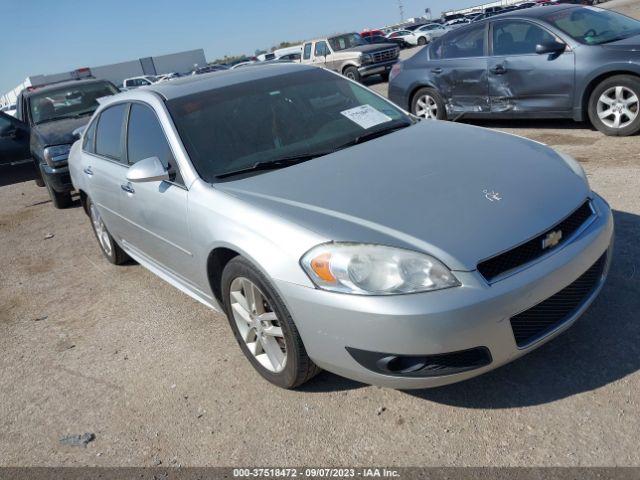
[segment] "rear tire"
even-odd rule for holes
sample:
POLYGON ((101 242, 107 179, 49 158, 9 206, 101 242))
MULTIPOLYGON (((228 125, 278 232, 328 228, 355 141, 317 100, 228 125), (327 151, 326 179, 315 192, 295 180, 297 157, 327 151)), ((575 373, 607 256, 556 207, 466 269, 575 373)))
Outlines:
POLYGON ((589 101, 588 110, 589 118, 593 126, 606 135, 611 136, 629 136, 640 132, 640 78, 630 75, 618 75, 606 79, 597 86, 592 93, 589 101))
POLYGON ((62 209, 69 208, 73 203, 71 192, 58 192, 53 189, 50 185, 44 182, 47 189, 52 202, 53 206, 58 209, 62 209))
POLYGON ((350 67, 345 68, 343 72, 343 75, 348 78, 354 81, 359 82, 361 81, 361 77, 356 67, 352 66, 348 66, 350 67))
POLYGON ((411 113, 421 118, 437 120, 446 120, 447 118, 446 108, 444 100, 436 90, 431 88, 421 88, 413 96, 411 104, 411 113))
POLYGON ((107 229, 96 206, 88 196, 86 202, 86 209, 89 215, 91 221, 91 225, 101 250, 106 259, 111 263, 115 265, 121 265, 129 262, 130 258, 115 241, 107 229))
POLYGON ((252 365, 262 377, 277 386, 287 389, 291 389, 301 385, 321 371, 308 356, 296 326, 284 303, 267 278, 250 262, 240 255, 229 261, 222 274, 221 287, 224 306, 231 328, 242 351, 252 365))

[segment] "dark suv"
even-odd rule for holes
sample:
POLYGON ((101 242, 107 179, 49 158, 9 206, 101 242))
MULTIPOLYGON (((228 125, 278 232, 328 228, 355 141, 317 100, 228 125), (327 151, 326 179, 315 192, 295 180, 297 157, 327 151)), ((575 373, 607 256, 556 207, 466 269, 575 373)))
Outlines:
MULTIPOLYGON (((72 187, 67 165, 67 157, 72 144, 77 139, 73 132, 87 123, 98 105, 97 99, 120 92, 110 81, 90 79, 71 81, 23 90, 18 97, 16 115, 11 128, 13 144, 14 157, 19 148, 33 159, 36 169, 36 182, 38 186, 46 186, 55 208, 67 208, 72 203, 71 196, 72 187)), ((0 150, 0 157, 5 153, 0 150)))

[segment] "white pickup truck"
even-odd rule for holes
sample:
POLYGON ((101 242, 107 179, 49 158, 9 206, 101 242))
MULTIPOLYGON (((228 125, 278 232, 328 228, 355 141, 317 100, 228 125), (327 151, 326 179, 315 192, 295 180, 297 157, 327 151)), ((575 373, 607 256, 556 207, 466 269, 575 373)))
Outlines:
POLYGON ((303 44, 301 63, 320 66, 341 73, 352 80, 359 81, 363 78, 371 75, 380 74, 384 80, 388 80, 389 73, 393 65, 398 61, 399 53, 399 48, 395 43, 370 44, 357 33, 351 33, 316 39, 303 44))

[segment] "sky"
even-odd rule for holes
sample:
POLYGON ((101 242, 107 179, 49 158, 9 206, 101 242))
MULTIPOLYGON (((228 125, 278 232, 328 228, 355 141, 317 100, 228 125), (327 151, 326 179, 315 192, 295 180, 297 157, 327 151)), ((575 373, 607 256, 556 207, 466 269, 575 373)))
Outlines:
MULTIPOLYGON (((0 93, 5 93, 31 75, 62 72, 85 66, 94 66, 203 47, 208 62, 224 55, 251 54, 258 48, 266 49, 283 41, 300 41, 327 34, 361 30, 394 23, 400 19, 397 0, 140 0, 0 0, 0 14, 3 36, 0 46, 0 93)), ((479 0, 402 0, 406 18, 423 15, 425 8, 430 8, 434 16, 439 16, 441 11, 483 3, 479 0)))

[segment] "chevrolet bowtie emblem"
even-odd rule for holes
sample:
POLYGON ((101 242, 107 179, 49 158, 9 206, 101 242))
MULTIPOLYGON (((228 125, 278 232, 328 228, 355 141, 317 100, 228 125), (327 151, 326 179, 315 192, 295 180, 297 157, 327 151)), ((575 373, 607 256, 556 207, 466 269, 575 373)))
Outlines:
POLYGON ((548 249, 554 247, 559 244, 563 237, 563 234, 561 230, 551 231, 543 238, 542 243, 542 250, 548 249))

